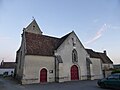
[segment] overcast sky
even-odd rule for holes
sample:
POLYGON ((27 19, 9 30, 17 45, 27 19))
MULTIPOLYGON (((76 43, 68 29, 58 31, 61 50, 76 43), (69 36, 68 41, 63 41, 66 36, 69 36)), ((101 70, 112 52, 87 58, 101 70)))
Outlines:
POLYGON ((15 61, 16 56, 15 56, 21 42, 21 35, 23 28, 27 26, 32 20, 32 17, 34 17, 39 25, 43 33, 44 34, 57 37, 60 37, 74 30, 77 35, 82 43, 85 47, 86 48, 90 48, 96 51, 104 52, 102 50, 106 50, 108 55, 110 58, 115 64, 120 63, 120 0, 0 0, 0 62, 3 58, 6 61, 15 61))

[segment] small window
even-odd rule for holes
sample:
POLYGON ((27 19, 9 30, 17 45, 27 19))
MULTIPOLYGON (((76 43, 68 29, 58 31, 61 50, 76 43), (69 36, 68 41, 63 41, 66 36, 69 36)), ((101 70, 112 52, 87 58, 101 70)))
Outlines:
POLYGON ((13 74, 13 71, 11 71, 11 74, 13 74))
POLYGON ((33 30, 35 30, 35 26, 33 24, 33 30))
POLYGON ((74 47, 76 44, 76 39, 74 38, 72 38, 72 43, 74 47))
POLYGON ((78 62, 78 58, 77 51, 74 49, 72 52, 72 61, 73 63, 78 62))

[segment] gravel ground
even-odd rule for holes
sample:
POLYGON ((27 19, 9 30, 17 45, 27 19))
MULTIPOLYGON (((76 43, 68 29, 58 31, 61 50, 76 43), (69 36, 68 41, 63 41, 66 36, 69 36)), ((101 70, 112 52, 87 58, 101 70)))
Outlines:
POLYGON ((93 81, 87 80, 89 81, 74 81, 70 82, 58 83, 54 83, 40 84, 23 85, 20 84, 15 80, 14 79, 9 77, 5 78, 0 77, 0 90, 110 90, 108 89, 103 89, 97 86, 97 80, 91 80, 93 81))

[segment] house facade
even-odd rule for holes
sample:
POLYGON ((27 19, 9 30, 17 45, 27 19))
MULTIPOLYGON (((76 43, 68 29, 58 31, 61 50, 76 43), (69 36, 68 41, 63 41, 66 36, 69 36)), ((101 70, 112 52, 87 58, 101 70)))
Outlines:
POLYGON ((0 67, 0 75, 13 76, 14 74, 15 66, 15 62, 4 62, 4 60, 2 60, 0 67))
POLYGON ((44 35, 43 34, 41 30, 35 20, 34 20, 25 28, 23 28, 22 38, 21 45, 19 49, 16 54, 16 63, 17 65, 15 71, 15 77, 19 79, 20 80, 22 84, 38 83, 55 82, 61 82, 79 80, 85 80, 89 79, 92 80, 94 79, 93 66, 94 68, 93 63, 90 58, 88 53, 77 36, 74 31, 73 31, 66 35, 60 38, 44 35))
POLYGON ((120 70, 120 64, 117 64, 113 65, 114 69, 116 70, 120 70))

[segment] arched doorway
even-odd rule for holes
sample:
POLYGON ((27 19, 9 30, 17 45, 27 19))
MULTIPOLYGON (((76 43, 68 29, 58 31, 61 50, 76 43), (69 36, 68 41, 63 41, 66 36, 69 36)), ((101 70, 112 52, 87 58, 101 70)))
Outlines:
POLYGON ((40 83, 44 83, 47 82, 47 71, 44 67, 42 70, 41 68, 40 75, 40 83))
POLYGON ((78 67, 75 65, 74 64, 71 68, 71 80, 79 80, 79 76, 78 67))

